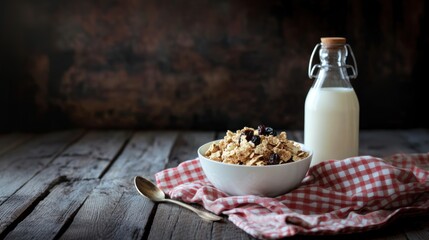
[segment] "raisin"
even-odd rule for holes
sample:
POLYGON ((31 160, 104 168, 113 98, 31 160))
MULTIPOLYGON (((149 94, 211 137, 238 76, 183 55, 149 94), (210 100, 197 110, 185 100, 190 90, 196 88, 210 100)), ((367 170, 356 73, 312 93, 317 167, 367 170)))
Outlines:
POLYGON ((267 136, 270 135, 276 136, 277 134, 277 132, 271 127, 266 127, 266 126, 261 124, 261 125, 258 126, 258 134, 261 135, 267 136))
POLYGON ((269 127, 265 127, 265 134, 268 135, 276 136, 277 134, 277 133, 273 128, 269 127))
POLYGON ((258 128, 258 134, 261 135, 265 135, 265 128, 266 130, 265 125, 259 125, 258 128))
POLYGON ((279 164, 280 160, 280 156, 278 154, 274 153, 272 154, 271 154, 268 161, 268 165, 275 165, 279 164))
POLYGON ((252 130, 248 129, 244 131, 244 135, 246 136, 246 140, 249 141, 251 140, 254 134, 252 130))
POLYGON ((255 146, 260 144, 261 143, 261 139, 258 135, 254 135, 251 140, 251 143, 252 141, 255 145, 255 146))

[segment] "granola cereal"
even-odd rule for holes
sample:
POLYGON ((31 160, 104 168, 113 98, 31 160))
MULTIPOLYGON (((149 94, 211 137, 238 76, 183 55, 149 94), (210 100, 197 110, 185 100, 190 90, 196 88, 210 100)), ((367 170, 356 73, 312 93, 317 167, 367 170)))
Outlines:
POLYGON ((257 129, 246 127, 235 132, 228 130, 224 138, 218 142, 211 145, 204 155, 213 160, 225 163, 252 166, 258 166, 282 164, 301 160, 307 157, 309 153, 301 149, 299 144, 287 139, 287 135, 285 131, 278 134, 271 128, 260 124, 257 129))

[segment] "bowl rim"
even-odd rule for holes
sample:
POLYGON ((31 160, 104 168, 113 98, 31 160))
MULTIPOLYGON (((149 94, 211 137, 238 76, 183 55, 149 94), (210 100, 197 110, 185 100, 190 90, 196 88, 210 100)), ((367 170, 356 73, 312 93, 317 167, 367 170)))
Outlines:
POLYGON ((277 168, 281 166, 283 167, 288 166, 292 166, 298 164, 302 162, 306 162, 303 160, 311 160, 312 154, 313 156, 313 151, 307 148, 304 144, 293 140, 288 140, 297 143, 301 146, 301 148, 305 147, 304 151, 308 152, 310 154, 304 159, 300 159, 302 160, 283 164, 269 165, 258 166, 252 165, 242 165, 226 163, 216 161, 204 156, 204 153, 201 152, 202 148, 208 144, 212 144, 213 143, 218 142, 223 139, 222 137, 222 139, 218 139, 211 141, 205 143, 200 146, 197 151, 199 157, 198 158, 200 162, 202 160, 200 156, 210 161, 216 164, 233 167, 240 168, 265 168, 263 169, 270 168, 277 168))

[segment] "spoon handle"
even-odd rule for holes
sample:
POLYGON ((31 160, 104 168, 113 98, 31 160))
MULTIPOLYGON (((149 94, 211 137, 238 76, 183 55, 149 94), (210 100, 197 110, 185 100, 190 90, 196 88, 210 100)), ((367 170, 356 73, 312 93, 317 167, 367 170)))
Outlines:
POLYGON ((209 212, 203 211, 196 208, 192 206, 182 202, 174 200, 175 199, 165 199, 166 202, 174 203, 186 208, 194 212, 200 216, 202 218, 209 221, 218 221, 222 219, 222 217, 216 215, 209 212))

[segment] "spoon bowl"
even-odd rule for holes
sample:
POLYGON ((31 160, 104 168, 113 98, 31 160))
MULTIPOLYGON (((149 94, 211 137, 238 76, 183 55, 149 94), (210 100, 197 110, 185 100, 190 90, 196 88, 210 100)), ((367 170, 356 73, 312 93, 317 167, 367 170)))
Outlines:
POLYGON ((164 192, 160 189, 153 183, 147 179, 139 176, 135 177, 135 185, 140 194, 152 200, 153 201, 157 202, 165 200, 165 196, 164 192))
POLYGON ((141 195, 155 202, 167 202, 174 203, 181 206, 186 208, 194 212, 198 215, 205 220, 210 221, 218 221, 222 219, 222 217, 216 215, 208 212, 202 211, 189 205, 182 202, 167 198, 165 196, 164 192, 153 183, 149 180, 140 176, 136 176, 134 179, 134 183, 137 190, 141 195))

